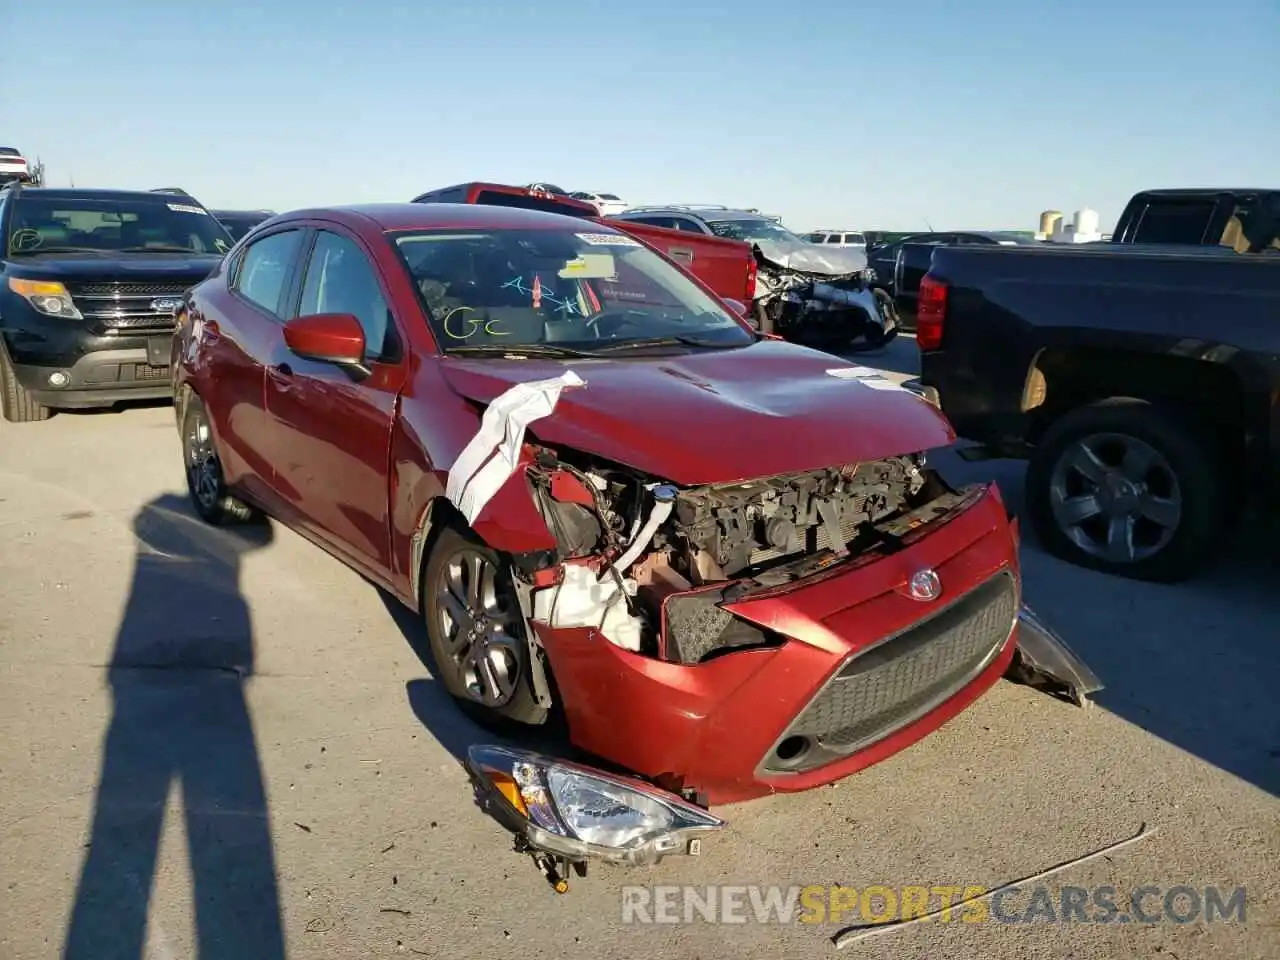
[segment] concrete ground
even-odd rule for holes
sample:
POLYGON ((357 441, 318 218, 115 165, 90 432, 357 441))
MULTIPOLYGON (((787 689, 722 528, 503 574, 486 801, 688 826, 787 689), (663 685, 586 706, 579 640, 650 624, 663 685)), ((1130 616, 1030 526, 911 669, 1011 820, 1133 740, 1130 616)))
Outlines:
MULTIPOLYGON (((1025 544, 1026 596, 1109 683, 1095 710, 1083 711, 1006 682, 925 742, 835 787, 723 809, 730 828, 704 845, 704 854, 636 872, 597 868, 560 898, 473 803, 456 754, 481 735, 460 718, 413 651, 422 634, 357 576, 285 529, 216 535, 187 512, 172 410, 153 406, 108 413, 60 415, 45 423, 0 428, 0 958, 189 958, 544 957, 802 957, 831 955, 834 924, 622 924, 622 885, 1001 885, 1131 835, 1145 822, 1157 835, 1046 881, 1051 887, 1112 885, 1123 893, 1143 886, 1248 888, 1244 923, 926 923, 855 944, 841 955, 916 958, 1280 957, 1280 708, 1280 602, 1275 529, 1252 529, 1229 560, 1196 582, 1174 587, 1140 585, 1067 567, 1025 544)), ((1013 466, 944 461, 956 477, 995 477, 1015 500, 1020 472, 1013 466)), ((867 363, 910 373, 914 343, 904 339, 867 363)), ((1026 896, 1006 901, 1005 912, 1027 910, 1026 896)))

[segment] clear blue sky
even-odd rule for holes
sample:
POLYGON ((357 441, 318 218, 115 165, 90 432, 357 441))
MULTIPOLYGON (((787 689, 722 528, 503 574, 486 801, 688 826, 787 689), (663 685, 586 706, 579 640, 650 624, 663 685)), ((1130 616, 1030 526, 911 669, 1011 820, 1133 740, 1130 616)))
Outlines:
POLYGON ((1093 206, 1109 227, 1132 191, 1153 186, 1280 186, 1280 0, 1234 0, 1212 4, 1182 0, 918 0, 914 2, 638 0, 411 2, 126 0, 0 0, 0 142, 44 157, 52 185, 147 187, 181 185, 210 206, 290 208, 315 204, 407 199, 427 189, 480 179, 613 191, 634 202, 717 202, 766 208, 798 230, 828 224, 870 228, 1033 227, 1041 209, 1093 206))

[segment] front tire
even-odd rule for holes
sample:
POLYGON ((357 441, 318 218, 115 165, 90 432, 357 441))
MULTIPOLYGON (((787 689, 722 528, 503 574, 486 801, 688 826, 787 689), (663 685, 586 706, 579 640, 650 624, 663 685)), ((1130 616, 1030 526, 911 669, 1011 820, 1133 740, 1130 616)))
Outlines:
POLYGON ((543 725, 549 717, 548 709, 539 705, 533 695, 525 624, 505 561, 458 521, 443 528, 426 563, 423 579, 423 608, 429 643, 440 681, 466 714, 484 726, 499 727, 505 724, 543 725))
POLYGON ((189 494, 195 511, 200 518, 215 526, 221 526, 248 521, 254 517, 253 509, 227 492, 221 465, 206 408, 199 396, 193 393, 188 398, 183 416, 182 437, 184 464, 189 494))
POLYGON ((52 413, 50 408, 36 401, 25 387, 18 381, 11 362, 4 350, 0 346, 0 406, 6 421, 14 423, 38 422, 48 420, 52 413))
POLYGON ((1172 583, 1186 579, 1206 564, 1225 540, 1231 513, 1226 483, 1211 444, 1155 406, 1142 401, 1114 399, 1073 410, 1051 426, 1034 450, 1026 475, 1026 501, 1031 524, 1042 544, 1054 555, 1076 565, 1133 579, 1172 583))

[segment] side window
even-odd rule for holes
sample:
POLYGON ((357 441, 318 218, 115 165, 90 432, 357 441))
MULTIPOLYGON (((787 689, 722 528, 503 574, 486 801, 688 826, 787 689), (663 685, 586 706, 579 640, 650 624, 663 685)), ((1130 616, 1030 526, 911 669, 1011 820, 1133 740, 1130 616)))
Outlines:
POLYGON ((1142 215, 1133 239, 1134 243, 1154 243, 1200 245, 1216 209, 1216 200, 1172 201, 1154 201, 1149 203, 1142 215))
POLYGON ((847 244, 860 245, 864 245, 866 241, 864 235, 859 233, 849 233, 844 235, 844 242, 847 244))
POLYGON ((323 230, 318 232, 307 267, 299 314, 345 313, 355 316, 363 326, 366 342, 366 359, 375 361, 387 359, 394 346, 389 308, 385 300, 377 275, 364 250, 348 238, 323 230))
POLYGON ((674 228, 674 223, 671 217, 651 216, 643 217, 628 217, 627 220, 638 223, 653 226, 668 228, 674 228))
POLYGON ((267 311, 280 315, 281 301, 297 257, 303 231, 295 229, 269 235, 248 245, 244 250, 236 270, 233 287, 239 294, 267 311))
POLYGON ((680 231, 702 234, 706 232, 694 221, 686 218, 674 218, 673 226, 680 231))

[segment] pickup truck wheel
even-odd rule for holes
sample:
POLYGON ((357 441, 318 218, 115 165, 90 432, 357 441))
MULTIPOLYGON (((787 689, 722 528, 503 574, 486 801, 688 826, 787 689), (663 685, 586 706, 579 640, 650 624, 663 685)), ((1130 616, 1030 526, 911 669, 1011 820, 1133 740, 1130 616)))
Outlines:
POLYGON ((192 394, 187 401, 181 433, 184 463, 188 489, 195 511, 200 518, 213 525, 223 525, 250 520, 254 517, 254 510, 227 492, 219 459, 205 407, 199 396, 192 394))
POLYGON ((1026 500, 1031 524, 1049 552, 1074 564, 1134 579, 1169 582, 1185 579, 1207 562, 1225 537, 1230 513, 1226 487, 1210 446, 1156 407, 1140 401, 1108 401, 1072 411, 1050 427, 1032 455, 1026 477, 1026 500))
POLYGON ((36 422, 48 420, 51 415, 51 409, 35 401, 30 394, 18 381, 9 358, 2 348, 0 348, 0 404, 5 420, 16 423, 36 422))
POLYGON ((429 643, 441 683, 469 716, 487 727, 501 726, 505 721, 537 726, 546 722, 550 712, 536 702, 531 685, 526 627, 508 570, 498 554, 458 524, 443 528, 429 556, 424 573, 424 612, 429 643))

